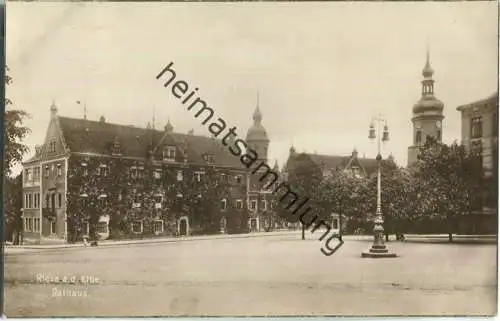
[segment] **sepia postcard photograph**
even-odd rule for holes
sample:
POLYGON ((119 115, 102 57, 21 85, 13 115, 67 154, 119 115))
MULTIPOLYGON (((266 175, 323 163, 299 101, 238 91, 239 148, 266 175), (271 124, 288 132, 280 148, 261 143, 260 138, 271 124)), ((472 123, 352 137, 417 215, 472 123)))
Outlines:
POLYGON ((5 60, 3 268, 3 316, 11 317, 322 316, 493 316, 497 314, 498 157, 498 3, 490 1, 444 2, 81 2, 8 1, 5 6, 6 53, 5 60))

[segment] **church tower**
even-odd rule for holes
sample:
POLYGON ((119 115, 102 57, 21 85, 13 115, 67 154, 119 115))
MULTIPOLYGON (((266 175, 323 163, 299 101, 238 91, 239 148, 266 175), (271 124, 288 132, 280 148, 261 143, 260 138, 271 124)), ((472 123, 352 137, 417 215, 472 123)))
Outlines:
POLYGON ((429 50, 427 50, 426 64, 422 72, 424 78, 421 82, 422 86, 421 98, 413 107, 413 115, 412 119, 413 129, 413 135, 412 144, 408 149, 408 166, 412 165, 417 159, 420 150, 425 143, 428 137, 434 137, 438 142, 442 142, 442 122, 444 118, 443 112, 444 104, 434 96, 434 81, 432 77, 435 71, 430 66, 429 50))
MULTIPOLYGON (((249 175, 248 178, 247 200, 250 217, 249 216, 248 226, 250 231, 261 231, 265 226, 270 226, 271 222, 266 219, 266 215, 262 215, 271 209, 271 202, 272 198, 269 190, 264 189, 266 188, 268 183, 267 181, 259 181, 263 174, 264 176, 266 171, 265 167, 261 167, 257 173, 249 175)), ((253 115, 253 124, 249 129, 247 133, 246 140, 248 147, 252 149, 257 153, 258 159, 254 164, 255 167, 262 162, 267 164, 268 160, 268 152, 269 140, 265 129, 262 124, 262 116, 259 105, 259 98, 257 94, 257 105, 253 115)))
POLYGON ((261 161, 267 163, 268 159, 268 152, 269 140, 265 129, 262 124, 262 116, 259 105, 259 99, 257 96, 257 105, 253 115, 253 120, 254 122, 247 132, 246 141, 248 143, 248 147, 252 149, 257 152, 259 162, 261 161))

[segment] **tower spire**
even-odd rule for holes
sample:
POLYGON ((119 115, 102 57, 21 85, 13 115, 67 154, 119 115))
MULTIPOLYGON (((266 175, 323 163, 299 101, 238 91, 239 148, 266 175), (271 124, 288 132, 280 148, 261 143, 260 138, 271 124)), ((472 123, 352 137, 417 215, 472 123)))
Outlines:
POLYGON ((257 91, 257 101, 256 108, 253 115, 253 119, 255 124, 260 124, 262 120, 262 115, 260 109, 260 104, 259 91, 257 91))

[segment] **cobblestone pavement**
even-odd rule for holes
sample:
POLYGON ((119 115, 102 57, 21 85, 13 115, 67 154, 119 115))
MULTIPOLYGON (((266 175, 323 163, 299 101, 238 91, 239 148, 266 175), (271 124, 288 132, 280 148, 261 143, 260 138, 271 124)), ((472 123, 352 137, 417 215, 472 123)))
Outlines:
POLYGON ((496 245, 482 244, 438 244, 391 242, 387 244, 401 256, 393 259, 362 259, 359 254, 370 246, 369 240, 347 240, 338 252, 328 258, 320 253, 321 243, 314 238, 303 241, 296 234, 267 237, 198 240, 194 242, 175 242, 140 244, 116 247, 88 247, 19 252, 5 255, 5 271, 4 314, 11 317, 26 316, 148 316, 171 315, 451 315, 490 315, 496 312, 496 245), (65 275, 69 283, 74 276, 75 285, 62 282, 65 275))

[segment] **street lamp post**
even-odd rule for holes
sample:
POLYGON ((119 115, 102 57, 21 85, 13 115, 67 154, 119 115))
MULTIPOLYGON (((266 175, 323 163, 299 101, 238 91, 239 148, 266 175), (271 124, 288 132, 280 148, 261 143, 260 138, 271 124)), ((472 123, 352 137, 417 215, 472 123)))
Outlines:
POLYGON ((382 159, 381 150, 381 142, 384 143, 389 140, 389 135, 387 123, 385 119, 379 117, 374 119, 377 123, 377 135, 375 132, 375 127, 372 121, 370 125, 369 136, 370 139, 376 139, 377 141, 377 198, 376 212, 373 231, 374 235, 374 240, 371 248, 361 254, 362 258, 380 258, 397 257, 396 253, 389 250, 384 243, 384 236, 383 219, 381 207, 381 163, 382 159), (380 138, 380 123, 385 122, 383 130, 383 136, 380 138))

